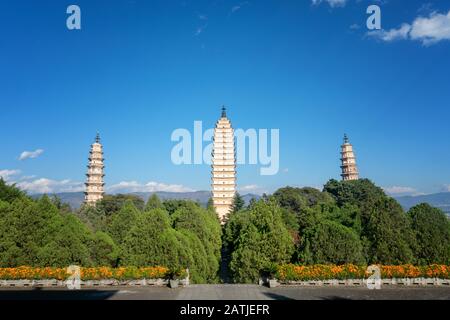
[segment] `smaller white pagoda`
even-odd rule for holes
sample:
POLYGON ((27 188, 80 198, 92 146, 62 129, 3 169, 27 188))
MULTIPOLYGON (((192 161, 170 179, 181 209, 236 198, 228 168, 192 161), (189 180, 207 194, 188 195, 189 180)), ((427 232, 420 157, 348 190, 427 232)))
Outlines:
POLYGON ((100 141, 100 136, 97 132, 97 135, 95 141, 91 146, 87 175, 87 180, 85 184, 86 188, 85 195, 85 203, 89 205, 95 205, 98 201, 103 199, 104 193, 104 168, 103 147, 100 141))
POLYGON ((358 170, 356 164, 356 160, 352 144, 350 144, 348 136, 345 133, 344 138, 344 143, 341 147, 341 161, 342 165, 341 166, 342 174, 341 174, 343 181, 358 180, 359 176, 358 170))

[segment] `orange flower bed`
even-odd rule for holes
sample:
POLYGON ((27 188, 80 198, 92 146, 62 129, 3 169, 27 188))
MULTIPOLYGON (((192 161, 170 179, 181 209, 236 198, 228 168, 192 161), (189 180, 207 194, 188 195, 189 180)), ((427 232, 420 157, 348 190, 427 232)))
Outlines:
MULTIPOLYGON (((100 280, 107 279, 126 280, 149 279, 153 279, 166 278, 169 273, 169 269, 165 267, 158 266, 154 267, 143 267, 139 268, 135 267, 129 267, 113 268, 107 267, 85 268, 80 268, 80 274, 81 280, 100 280)), ((0 268, 0 280, 46 280, 50 279, 65 280, 69 278, 71 274, 67 272, 67 268, 54 268, 50 267, 42 268, 36 268, 24 266, 23 267, 13 268, 0 268)))
MULTIPOLYGON (((350 264, 338 266, 336 265, 317 265, 305 266, 290 264, 286 264, 278 267, 277 271, 276 278, 282 281, 298 281, 321 280, 328 280, 335 279, 339 280, 354 279, 365 279, 373 274, 367 272, 367 266, 357 266, 350 264)), ((387 266, 379 265, 381 273, 381 278, 385 279, 400 278, 433 278, 450 279, 450 266, 442 265, 418 266, 409 265, 391 266, 387 266)))

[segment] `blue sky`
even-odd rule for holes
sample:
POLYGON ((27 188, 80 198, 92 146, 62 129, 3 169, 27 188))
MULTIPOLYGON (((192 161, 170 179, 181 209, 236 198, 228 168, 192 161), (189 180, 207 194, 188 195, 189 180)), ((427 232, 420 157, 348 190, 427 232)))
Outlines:
POLYGON ((90 0, 58 1, 5 0, 0 3, 0 101, 1 127, 0 175, 31 192, 81 191, 85 175, 88 152, 96 133, 100 131, 105 148, 107 189, 118 191, 138 190, 209 190, 210 169, 207 165, 175 166, 171 161, 171 133, 178 128, 193 130, 193 122, 200 119, 205 127, 213 127, 223 104, 228 105, 228 114, 235 128, 275 128, 280 130, 280 172, 274 176, 261 176, 257 165, 238 166, 238 185, 243 192, 270 192, 285 185, 321 187, 330 178, 340 178, 339 148, 345 131, 355 147, 360 174, 395 194, 418 194, 450 190, 449 106, 450 96, 450 3, 446 1, 299 0, 295 1, 197 1, 90 0), (366 8, 374 2, 381 7, 383 30, 370 33, 366 26, 366 8), (66 27, 66 8, 71 4, 79 4, 82 14, 82 30, 69 31, 66 27))

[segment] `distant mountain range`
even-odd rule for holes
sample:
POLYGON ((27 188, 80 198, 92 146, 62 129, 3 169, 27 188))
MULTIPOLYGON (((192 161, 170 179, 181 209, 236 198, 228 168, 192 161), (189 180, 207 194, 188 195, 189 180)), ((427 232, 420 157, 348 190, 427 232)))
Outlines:
POLYGON ((440 208, 442 210, 448 215, 450 216, 450 192, 445 192, 443 193, 439 193, 426 195, 414 196, 404 196, 395 198, 402 206, 405 210, 409 210, 412 207, 418 204, 423 203, 427 203, 434 207, 440 208))
MULTIPOLYGON (((440 193, 427 195, 413 196, 408 196, 394 197, 402 206, 406 210, 407 210, 416 205, 422 203, 427 203, 435 207, 442 209, 446 214, 450 216, 450 192, 443 193, 440 193)), ((146 202, 150 196, 155 193, 163 200, 169 199, 198 201, 201 205, 205 206, 212 194, 208 191, 199 191, 195 192, 185 192, 181 193, 173 192, 155 192, 129 193, 139 196, 146 202)), ((84 200, 84 194, 80 191, 75 193, 56 193, 55 195, 59 197, 63 203, 67 203, 74 209, 78 209, 82 204, 84 200)), ((247 194, 242 196, 247 205, 253 197, 257 200, 261 197, 260 196, 253 194, 247 194)), ((42 194, 38 195, 33 195, 33 197, 37 198, 42 196, 42 194)))
MULTIPOLYGON (((151 195, 157 194, 160 199, 164 200, 168 199, 179 200, 190 200, 198 202, 202 205, 206 207, 208 201, 211 196, 211 192, 207 191, 198 191, 194 192, 184 192, 180 193, 176 192, 151 192, 129 193, 140 197, 146 202, 151 195)), ((75 192, 73 193, 60 193, 52 194, 49 196, 56 195, 63 203, 67 203, 74 209, 80 208, 84 200, 84 192, 75 192)), ((253 197, 257 200, 261 197, 255 194, 247 194, 242 196, 247 205, 253 197)), ((34 198, 39 198, 44 194, 37 194, 31 196, 34 198)))

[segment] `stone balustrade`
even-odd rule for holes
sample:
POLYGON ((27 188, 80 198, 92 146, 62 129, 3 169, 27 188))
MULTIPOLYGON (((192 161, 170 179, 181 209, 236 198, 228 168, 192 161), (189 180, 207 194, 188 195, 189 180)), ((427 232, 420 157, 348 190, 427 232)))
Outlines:
MULTIPOLYGON (((450 279, 428 278, 395 278, 391 279, 381 279, 381 286, 410 286, 412 287, 417 286, 421 287, 434 286, 450 286, 450 279)), ((354 279, 342 280, 333 279, 329 280, 322 280, 300 281, 277 281, 279 285, 288 286, 354 286, 367 286, 368 280, 366 279, 354 279)), ((373 283, 374 279, 370 279, 370 283, 373 283)))
MULTIPOLYGON (((104 287, 117 286, 156 286, 161 287, 168 286, 169 280, 165 279, 152 279, 130 280, 124 280, 107 279, 103 280, 93 280, 79 281, 82 288, 104 287)), ((62 288, 67 287, 67 281, 55 280, 49 279, 51 280, 0 280, 0 288, 25 288, 27 287, 32 288, 36 288, 41 287, 48 288, 53 287, 58 288, 62 288)), ((189 286, 189 278, 180 280, 180 286, 189 286)))

